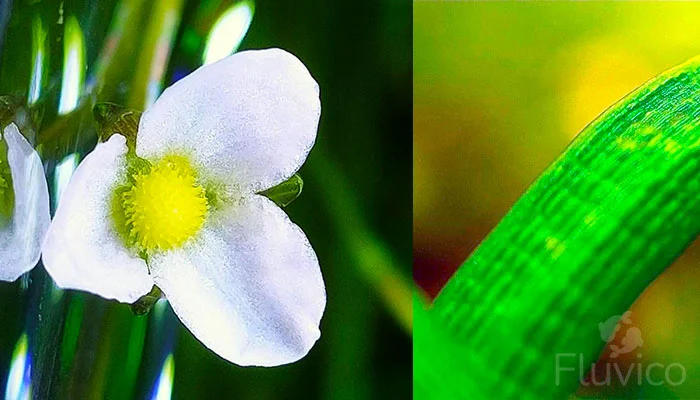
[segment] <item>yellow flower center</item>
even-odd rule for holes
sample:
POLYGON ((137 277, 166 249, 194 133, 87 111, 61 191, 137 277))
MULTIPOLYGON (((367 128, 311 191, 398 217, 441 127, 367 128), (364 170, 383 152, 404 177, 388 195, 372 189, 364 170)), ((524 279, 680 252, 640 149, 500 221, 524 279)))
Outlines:
POLYGON ((141 251, 166 250, 178 247, 196 234, 204 223, 209 208, 205 189, 198 183, 196 173, 186 158, 175 156, 168 156, 146 170, 134 173, 129 185, 119 192, 128 239, 133 244, 141 251))

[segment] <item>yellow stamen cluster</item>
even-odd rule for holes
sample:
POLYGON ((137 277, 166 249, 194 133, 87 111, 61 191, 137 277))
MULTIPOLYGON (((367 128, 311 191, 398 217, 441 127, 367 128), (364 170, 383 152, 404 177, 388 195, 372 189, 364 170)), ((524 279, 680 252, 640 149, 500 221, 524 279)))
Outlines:
POLYGON ((120 194, 125 221, 129 241, 142 251, 169 250, 180 246, 197 233, 203 224, 208 211, 208 205, 205 189, 198 183, 195 171, 185 157, 167 156, 147 170, 135 173, 132 177, 130 185, 120 194))

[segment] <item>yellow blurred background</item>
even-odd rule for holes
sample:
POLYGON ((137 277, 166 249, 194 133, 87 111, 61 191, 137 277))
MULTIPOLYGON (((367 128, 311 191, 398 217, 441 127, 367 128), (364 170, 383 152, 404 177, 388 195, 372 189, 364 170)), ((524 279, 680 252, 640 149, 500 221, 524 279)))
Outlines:
MULTIPOLYGON (((414 2, 414 227, 414 279, 431 296, 435 296, 452 273, 504 215, 524 190, 562 151, 574 136, 602 111, 646 80, 700 53, 700 3, 564 2, 531 3, 414 2)), ((625 360, 631 364, 637 362, 682 363, 688 374, 682 385, 580 388, 578 396, 641 396, 653 398, 699 398, 700 390, 700 243, 696 242, 684 255, 648 288, 631 309, 633 324, 641 330, 644 343, 640 359, 625 360)))

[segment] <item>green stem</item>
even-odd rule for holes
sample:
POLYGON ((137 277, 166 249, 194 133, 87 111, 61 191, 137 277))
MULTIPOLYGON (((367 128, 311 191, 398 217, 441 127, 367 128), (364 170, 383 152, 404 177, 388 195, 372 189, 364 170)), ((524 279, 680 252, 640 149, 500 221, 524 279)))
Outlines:
POLYGON ((94 91, 98 101, 118 101, 116 94, 118 85, 127 79, 134 71, 127 66, 136 63, 136 56, 139 45, 143 27, 148 17, 148 2, 141 0, 121 0, 118 5, 111 23, 108 35, 96 61, 95 76, 96 87, 94 91))
POLYGON ((145 32, 144 44, 140 51, 133 83, 127 104, 129 108, 142 110, 150 106, 161 93, 164 77, 177 30, 181 20, 185 0, 154 0, 151 11, 151 17, 145 32))
POLYGON ((649 81, 615 105, 583 130, 562 156, 542 174, 443 289, 429 312, 423 314, 416 342, 416 384, 428 399, 436 393, 457 398, 564 398, 577 389, 579 375, 585 375, 604 346, 598 324, 624 312, 651 281, 678 257, 700 231, 700 58, 696 58, 649 81), (562 368, 578 368, 578 357, 582 357, 585 371, 557 370, 557 356, 562 368))

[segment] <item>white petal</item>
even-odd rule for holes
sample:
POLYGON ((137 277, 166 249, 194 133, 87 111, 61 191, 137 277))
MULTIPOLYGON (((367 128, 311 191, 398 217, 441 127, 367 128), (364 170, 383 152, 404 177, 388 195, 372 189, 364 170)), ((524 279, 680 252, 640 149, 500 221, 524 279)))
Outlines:
POLYGON ((211 216, 217 223, 207 224, 199 238, 188 243, 185 248, 155 256, 149 262, 154 279, 170 302, 174 311, 193 334, 205 345, 225 359, 240 365, 274 366, 293 362, 305 356, 320 335, 319 326, 325 305, 325 288, 316 256, 304 233, 279 208, 266 198, 255 195, 243 200, 221 215, 211 216))
POLYGON ((42 249, 44 266, 59 287, 88 291, 107 298, 129 303, 136 301, 139 297, 149 292, 153 284, 145 262, 127 251, 114 229, 111 213, 111 202, 115 186, 125 178, 126 148, 124 136, 114 135, 105 143, 99 144, 78 166, 62 196, 42 249))
POLYGON ((37 153, 18 130, 14 123, 7 126, 3 132, 8 148, 7 158, 13 183, 14 197, 14 208, 12 218, 5 228, 0 228, 0 280, 13 281, 34 267, 39 260, 41 245, 49 225, 50 220, 48 188, 41 160, 37 153))
POLYGON ((143 114, 140 124, 136 152, 142 157, 151 159, 158 158, 170 150, 188 152, 197 164, 220 181, 237 185, 244 191, 260 191, 280 183, 292 176, 304 162, 315 140, 320 113, 319 88, 304 65, 294 56, 280 49, 265 50, 240 52, 214 63, 201 67, 166 90, 150 109, 143 114))

